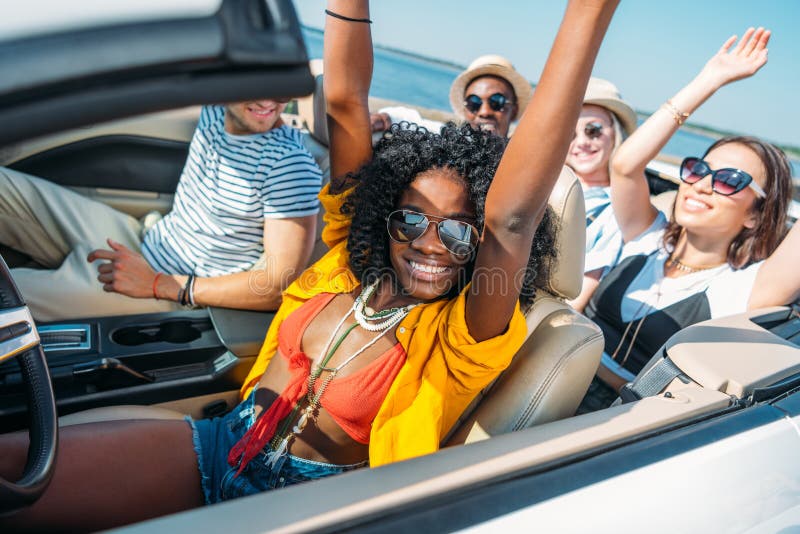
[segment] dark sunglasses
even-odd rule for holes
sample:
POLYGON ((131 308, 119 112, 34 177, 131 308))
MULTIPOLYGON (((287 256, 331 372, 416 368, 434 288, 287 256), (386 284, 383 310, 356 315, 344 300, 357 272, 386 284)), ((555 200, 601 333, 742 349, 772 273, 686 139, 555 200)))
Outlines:
MULTIPOLYGON (((487 100, 490 108, 496 112, 501 112, 505 110, 506 106, 512 105, 513 101, 501 93, 493 93, 487 100)), ((477 113, 481 108, 483 104, 483 99, 477 95, 471 94, 465 97, 464 104, 465 108, 472 113, 477 113)))
POLYGON ((749 185, 759 198, 766 198, 766 193, 753 179, 751 175, 739 169, 727 168, 712 170, 705 160, 694 157, 686 157, 680 165, 680 179, 687 184, 693 184, 698 182, 710 173, 712 182, 712 190, 720 195, 729 196, 739 192, 749 185))
POLYGON ((472 225, 463 221, 438 217, 404 209, 391 212, 387 218, 387 229, 390 238, 399 243, 410 243, 422 236, 427 229, 432 219, 436 220, 438 237, 447 250, 456 255, 468 255, 476 249, 479 237, 477 229, 472 225))
POLYGON ((584 125, 584 135, 590 139, 596 139, 602 136, 604 128, 603 124, 599 122, 590 122, 584 125))

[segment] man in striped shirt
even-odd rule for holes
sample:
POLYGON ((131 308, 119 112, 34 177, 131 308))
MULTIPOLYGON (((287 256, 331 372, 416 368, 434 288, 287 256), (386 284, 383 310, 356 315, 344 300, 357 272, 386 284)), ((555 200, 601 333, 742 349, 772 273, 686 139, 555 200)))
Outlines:
MULTIPOLYGON (((45 320, 173 310, 187 304, 256 309, 275 309, 280 303, 281 291, 301 272, 309 260, 316 232, 317 196, 321 186, 321 171, 303 145, 301 132, 282 123, 280 116, 287 102, 263 100, 203 108, 175 196, 172 210, 148 230, 129 216, 43 180, 6 170, 4 178, 0 172, 0 193, 4 193, 3 181, 12 181, 17 190, 35 189, 39 200, 43 195, 54 199, 52 212, 43 217, 56 240, 74 232, 67 255, 52 270, 14 269, 13 274, 36 319, 45 320), (53 225, 53 217, 60 217, 63 228, 53 225), (85 224, 73 224, 81 218, 92 220, 85 224), (96 247, 105 239, 110 249, 96 247), (71 212, 66 219, 59 216, 61 211, 71 212)), ((18 248, 13 241, 6 245, 18 248)))

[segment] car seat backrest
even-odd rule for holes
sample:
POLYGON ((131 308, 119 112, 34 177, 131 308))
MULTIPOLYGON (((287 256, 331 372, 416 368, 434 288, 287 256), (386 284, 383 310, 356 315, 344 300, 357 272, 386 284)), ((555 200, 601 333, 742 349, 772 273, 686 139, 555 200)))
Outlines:
POLYGON ((571 308, 565 301, 579 294, 583 278, 585 239, 585 212, 582 190, 573 172, 565 166, 551 195, 549 203, 557 218, 557 240, 558 254, 549 267, 549 276, 537 279, 537 293, 533 304, 527 312, 528 337, 508 367, 492 385, 479 395, 451 431, 443 444, 452 445, 469 442, 571 416, 583 397, 597 369, 603 347, 603 334, 594 323, 571 308))
POLYGON ((314 92, 310 95, 297 100, 298 106, 298 114, 303 118, 304 126, 308 131, 310 136, 318 143, 327 149, 329 142, 327 124, 326 105, 324 96, 323 81, 323 64, 322 59, 317 58, 309 61, 309 69, 315 81, 314 92))
MULTIPOLYGON (((321 59, 312 59, 309 63, 310 71, 315 80, 314 92, 310 95, 297 100, 297 110, 302 122, 301 127, 305 130, 304 143, 306 147, 315 159, 323 174, 322 185, 328 184, 330 177, 330 165, 329 161, 327 119, 323 85, 323 64, 321 59)), ((327 252, 327 248, 321 238, 321 234, 323 226, 323 211, 321 208, 318 216, 315 243, 311 258, 312 263, 320 258, 327 252)))

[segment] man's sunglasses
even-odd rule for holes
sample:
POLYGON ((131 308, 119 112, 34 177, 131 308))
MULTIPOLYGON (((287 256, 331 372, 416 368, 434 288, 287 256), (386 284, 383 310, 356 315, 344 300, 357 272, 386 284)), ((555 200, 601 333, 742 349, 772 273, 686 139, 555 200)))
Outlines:
MULTIPOLYGON (((487 100, 490 108, 496 112, 501 112, 505 110, 507 106, 513 105, 513 101, 501 93, 493 93, 487 100)), ((477 113, 481 108, 483 104, 483 99, 477 95, 471 94, 465 97, 464 104, 465 108, 472 113, 477 113)))
POLYGON ((707 162, 699 158, 693 157, 686 157, 680 165, 680 179, 687 184, 693 184, 698 182, 710 173, 712 182, 712 190, 721 195, 730 196, 750 186, 758 197, 765 198, 767 193, 753 180, 751 175, 739 169, 727 168, 712 170, 707 162))
POLYGON ((436 224, 438 236, 441 242, 448 251, 456 255, 468 255, 476 249, 479 237, 478 230, 472 225, 463 221, 439 217, 405 209, 392 212, 387 218, 387 228, 390 239, 399 243, 410 243, 422 236, 432 221, 436 224))

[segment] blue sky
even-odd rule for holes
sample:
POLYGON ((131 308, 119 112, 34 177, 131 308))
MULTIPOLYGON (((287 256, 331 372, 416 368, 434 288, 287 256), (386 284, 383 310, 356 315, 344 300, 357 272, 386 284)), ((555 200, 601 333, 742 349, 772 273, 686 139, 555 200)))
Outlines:
MULTIPOLYGON (((732 131, 756 135, 778 143, 800 146, 800 130, 795 124, 800 118, 796 110, 795 97, 800 86, 800 70, 795 58, 800 49, 800 0, 671 0, 667 3, 644 0, 622 0, 596 61, 594 75, 609 79, 619 87, 625 99, 641 111, 652 111, 692 78, 729 35, 740 35, 749 26, 763 26, 772 30, 768 63, 755 77, 726 86, 694 114, 690 121, 732 131)), ((488 1, 466 0, 374 0, 371 5, 374 42, 466 65, 477 56, 496 52, 508 57, 523 74, 534 82, 538 79, 567 0, 488 1)), ((317 0, 294 0, 301 22, 312 27, 322 27, 324 23, 324 2, 317 0)))

